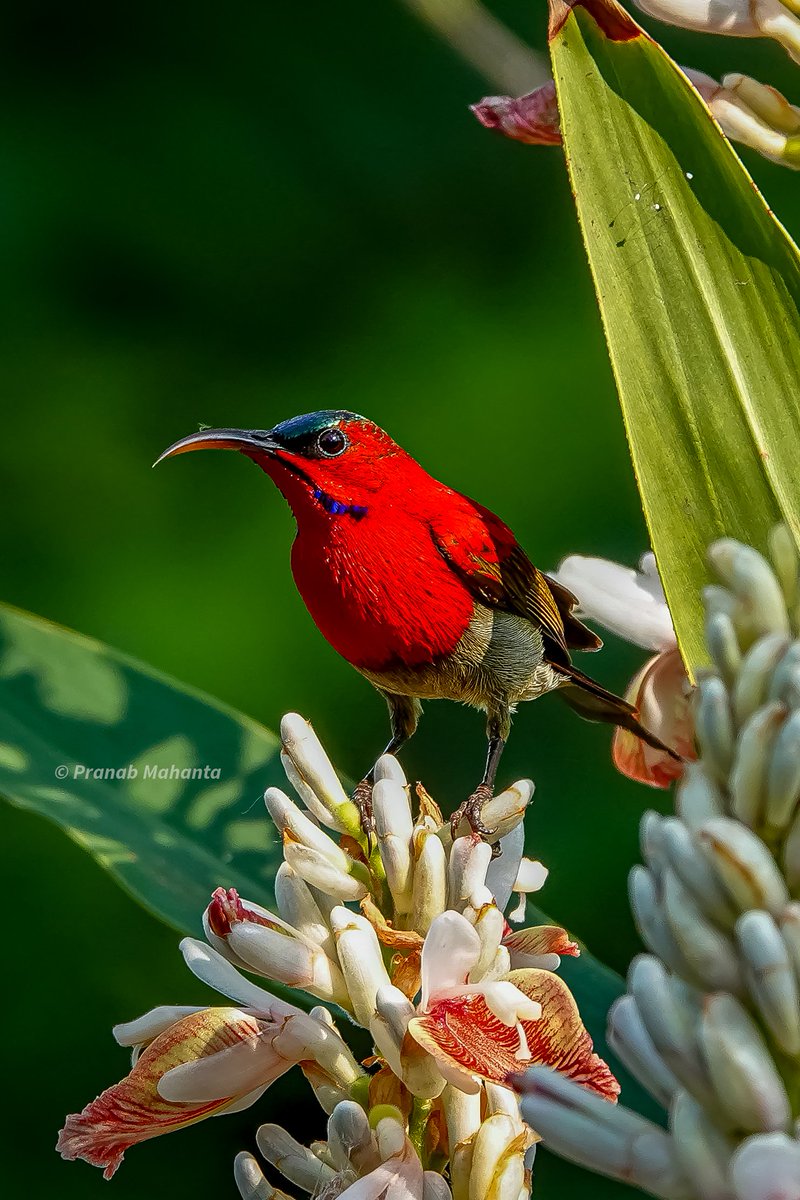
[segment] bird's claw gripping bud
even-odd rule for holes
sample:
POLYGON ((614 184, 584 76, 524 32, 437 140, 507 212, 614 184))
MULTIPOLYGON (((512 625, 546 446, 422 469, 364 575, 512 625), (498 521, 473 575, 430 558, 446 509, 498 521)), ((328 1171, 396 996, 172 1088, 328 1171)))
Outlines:
POLYGON ((375 827, 372 800, 373 785, 366 776, 356 787, 352 794, 352 800, 358 809, 361 828, 366 838, 367 846, 367 855, 370 856, 375 843, 375 827))
POLYGON ((481 783, 468 799, 462 803, 452 815, 450 820, 451 834, 454 842, 456 840, 461 820, 466 819, 472 832, 478 834, 484 838, 489 839, 496 833, 496 829, 487 827, 481 820, 481 815, 484 804, 493 798, 493 790, 490 785, 481 783))

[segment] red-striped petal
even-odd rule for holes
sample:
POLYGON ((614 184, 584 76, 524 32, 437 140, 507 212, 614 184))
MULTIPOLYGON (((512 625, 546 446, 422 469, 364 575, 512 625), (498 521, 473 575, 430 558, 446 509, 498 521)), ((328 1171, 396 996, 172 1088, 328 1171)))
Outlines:
MULTIPOLYGON (((137 1143, 180 1128, 222 1111, 239 1097, 227 1095, 201 1103, 172 1103, 163 1099, 158 1091, 158 1082, 170 1069, 259 1038, 264 1026, 254 1017, 234 1008, 205 1009, 182 1019, 156 1038, 141 1054, 129 1074, 122 1080, 104 1091, 78 1114, 69 1115, 58 1139, 57 1149, 66 1160, 82 1159, 103 1169, 105 1178, 110 1180, 122 1161, 125 1150, 137 1143)), ((285 1070, 292 1065, 287 1060, 285 1070)))
POLYGON ((454 1069, 485 1080, 502 1083, 511 1075, 530 1065, 547 1065, 612 1101, 619 1094, 619 1085, 605 1062, 593 1052, 592 1041, 581 1020, 574 998, 562 979, 550 972, 538 969, 526 969, 512 972, 505 978, 543 1007, 540 1020, 521 1022, 531 1056, 522 1060, 518 1055, 520 1044, 517 1028, 503 1024, 489 1009, 481 993, 470 993, 434 1002, 429 1012, 411 1020, 408 1032, 434 1057, 444 1070, 454 1069))

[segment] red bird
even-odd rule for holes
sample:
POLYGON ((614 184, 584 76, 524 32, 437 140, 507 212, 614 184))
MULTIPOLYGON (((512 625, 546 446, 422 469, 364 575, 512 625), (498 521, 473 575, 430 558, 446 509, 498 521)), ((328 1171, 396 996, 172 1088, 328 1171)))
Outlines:
MULTIPOLYGON (((235 449, 250 458, 269 475, 289 503, 298 527, 290 561, 296 585, 316 625, 334 649, 372 683, 388 702, 392 735, 385 752, 396 753, 416 730, 423 700, 443 698, 467 703, 487 713, 488 758, 481 784, 452 817, 454 831, 463 816, 475 831, 491 836, 481 821, 481 806, 491 795, 515 705, 556 689, 582 717, 624 726, 658 749, 669 750, 640 724, 634 708, 571 665, 570 649, 597 650, 602 641, 573 615, 576 597, 533 565, 508 527, 486 508, 433 478, 377 425, 349 411, 323 411, 290 419, 269 430, 206 429, 174 443, 158 460, 197 449, 235 449)), ((365 832, 371 832, 372 769, 355 791, 365 832)))

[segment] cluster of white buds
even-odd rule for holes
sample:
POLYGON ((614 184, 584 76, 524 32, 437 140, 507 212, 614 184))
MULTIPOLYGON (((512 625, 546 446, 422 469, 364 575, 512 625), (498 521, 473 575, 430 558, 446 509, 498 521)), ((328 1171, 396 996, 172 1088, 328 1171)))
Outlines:
MULTIPOLYGON (((523 819, 534 790, 531 782, 519 782, 484 805, 483 818, 499 837, 500 856, 463 824, 455 838, 434 801, 418 785, 416 806, 397 760, 385 755, 377 764, 373 798, 375 844, 363 836, 357 812, 309 724, 292 713, 281 722, 282 762, 301 803, 274 787, 265 794, 266 807, 282 838, 284 860, 275 879, 275 912, 231 889, 217 889, 203 917, 208 944, 188 938, 180 946, 192 972, 241 1008, 157 1009, 116 1032, 119 1041, 135 1048, 131 1073, 68 1120, 58 1143, 64 1157, 86 1159, 112 1175, 130 1145, 205 1117, 248 1107, 293 1064, 299 1064, 329 1120, 328 1141, 304 1149, 288 1132, 269 1124, 259 1130, 257 1142, 263 1157, 299 1187, 356 1200, 390 1194, 397 1200, 519 1200, 529 1194, 532 1153, 538 1135, 524 1121, 508 1077, 529 1064, 544 1064, 590 1089, 610 1108, 620 1088, 593 1048, 569 989, 555 973, 562 955, 579 953, 562 928, 546 925, 513 931, 503 912, 517 893, 513 919, 524 920, 526 894, 539 889, 548 875, 542 864, 523 858, 523 819), (375 1051, 363 1066, 355 1061, 326 1004, 369 1032, 375 1051), (303 991, 323 1003, 307 1012, 273 995, 242 972, 303 991)), ((268 1184, 253 1155, 238 1157, 235 1178, 247 1200, 285 1196, 268 1184)))
POLYGON ((535 1069, 525 1075, 522 1111, 551 1147, 599 1172, 623 1179, 665 1200, 800 1200, 800 639, 800 568, 792 537, 780 526, 771 537, 772 566, 753 549, 727 539, 712 546, 708 557, 722 584, 705 589, 706 640, 714 668, 700 672, 694 707, 699 759, 688 765, 677 790, 675 817, 646 814, 641 825, 645 863, 631 872, 631 903, 637 925, 649 952, 632 963, 627 992, 609 1012, 609 1042, 633 1074, 668 1111, 668 1132, 623 1108, 600 1105, 567 1081, 535 1069))
MULTIPOLYGON (((463 1200, 476 1196, 490 1200, 526 1200, 530 1193, 530 1170, 535 1149, 534 1137, 521 1119, 518 1103, 508 1088, 487 1083, 484 1101, 448 1088, 445 1100, 446 1126, 431 1117, 427 1108, 419 1107, 410 1117, 390 1102, 374 1103, 368 1110, 356 1100, 339 1101, 328 1118, 327 1139, 305 1147, 279 1125, 263 1124, 256 1133, 256 1143, 263 1158, 288 1181, 311 1195, 368 1200, 389 1195, 395 1200, 463 1200), (440 1170, 424 1167, 426 1162, 442 1164, 454 1139, 458 1139, 447 1182, 440 1170)), ((285 1193, 269 1184, 255 1155, 242 1151, 235 1160, 234 1175, 243 1200, 286 1200, 285 1193)))

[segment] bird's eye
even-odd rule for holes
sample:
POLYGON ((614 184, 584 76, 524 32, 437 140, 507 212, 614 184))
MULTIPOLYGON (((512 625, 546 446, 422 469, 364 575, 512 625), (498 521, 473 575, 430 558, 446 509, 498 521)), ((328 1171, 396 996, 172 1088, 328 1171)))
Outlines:
POLYGON ((346 435, 341 429, 334 427, 325 430, 321 432, 317 440, 317 449, 324 457, 334 457, 340 455, 347 447, 349 443, 346 435))

